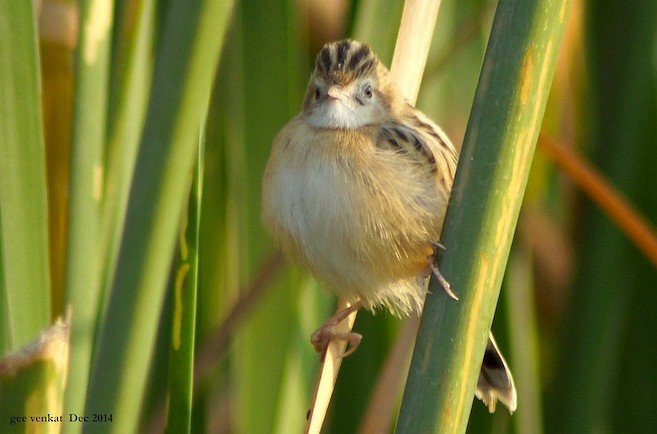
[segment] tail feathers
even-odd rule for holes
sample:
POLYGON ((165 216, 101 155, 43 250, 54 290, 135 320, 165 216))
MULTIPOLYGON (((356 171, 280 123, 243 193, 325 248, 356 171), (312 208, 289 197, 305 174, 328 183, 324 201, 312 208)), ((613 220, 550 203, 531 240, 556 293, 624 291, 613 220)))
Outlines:
POLYGON ((497 400, 503 403, 508 409, 511 414, 517 409, 517 395, 513 379, 511 372, 494 339, 491 333, 487 344, 475 394, 488 408, 492 414, 495 410, 497 400))

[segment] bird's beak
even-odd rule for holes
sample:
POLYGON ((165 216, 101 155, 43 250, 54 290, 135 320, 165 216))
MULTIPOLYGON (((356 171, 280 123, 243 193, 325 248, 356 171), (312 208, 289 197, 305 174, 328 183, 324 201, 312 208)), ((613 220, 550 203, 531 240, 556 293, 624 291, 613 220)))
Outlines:
POLYGON ((327 96, 331 99, 340 100, 344 100, 347 98, 347 94, 343 91, 341 87, 337 85, 333 85, 328 88, 327 92, 327 96))

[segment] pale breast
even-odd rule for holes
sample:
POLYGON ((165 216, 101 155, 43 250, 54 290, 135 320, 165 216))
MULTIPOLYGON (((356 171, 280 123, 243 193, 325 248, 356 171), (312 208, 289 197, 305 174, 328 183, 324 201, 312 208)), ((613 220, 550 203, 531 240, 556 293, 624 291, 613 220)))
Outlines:
POLYGON ((438 239, 444 204, 438 203, 435 184, 411 161, 400 160, 394 152, 376 149, 365 137, 376 136, 310 132, 293 121, 278 136, 267 168, 263 186, 263 221, 285 254, 308 266, 315 276, 333 291, 345 295, 356 294, 365 299, 374 297, 377 292, 386 291, 404 281, 404 289, 425 268, 431 251, 430 242, 438 239))

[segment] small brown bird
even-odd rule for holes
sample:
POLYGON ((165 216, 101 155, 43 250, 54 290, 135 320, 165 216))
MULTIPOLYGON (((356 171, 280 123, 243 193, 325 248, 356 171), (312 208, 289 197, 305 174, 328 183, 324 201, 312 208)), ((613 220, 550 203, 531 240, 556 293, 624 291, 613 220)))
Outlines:
MULTIPOLYGON (((337 334, 332 328, 354 310, 363 307, 371 311, 382 305, 399 317, 421 311, 427 290, 428 277, 433 271, 450 297, 456 298, 433 262, 451 190, 458 158, 455 149, 443 131, 422 113, 405 100, 390 78, 388 71, 366 44, 351 39, 326 44, 318 54, 305 97, 302 112, 290 121, 275 138, 270 158, 263 178, 262 221, 286 257, 307 267, 322 284, 351 303, 352 307, 335 315, 313 334, 312 341, 318 351, 323 351, 331 338, 349 340, 352 353, 360 342, 361 336, 355 333, 337 334)), ((477 395, 493 412, 497 398, 513 412, 516 407, 516 392, 511 374, 491 335, 488 344, 477 388, 477 395)))

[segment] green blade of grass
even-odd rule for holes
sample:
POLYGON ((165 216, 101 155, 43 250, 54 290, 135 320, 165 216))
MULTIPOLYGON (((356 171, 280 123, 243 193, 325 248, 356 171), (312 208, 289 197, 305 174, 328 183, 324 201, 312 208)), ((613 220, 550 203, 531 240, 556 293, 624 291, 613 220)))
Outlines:
POLYGON ((111 286, 119 248, 132 177, 147 106, 152 74, 155 5, 153 0, 142 0, 134 8, 125 2, 121 3, 122 8, 117 7, 116 28, 117 37, 113 49, 113 74, 110 85, 108 121, 107 166, 100 220, 99 253, 103 255, 102 286, 104 301, 108 295, 111 286))
POLYGON ((188 207, 183 214, 181 221, 173 284, 172 321, 169 359, 168 394, 168 408, 166 432, 173 434, 191 433, 192 399, 195 343, 199 253, 199 228, 203 173, 203 145, 200 144, 196 168, 188 196, 188 207))
MULTIPOLYGON (((98 249, 99 209, 102 196, 103 163, 102 158, 105 142, 107 91, 110 40, 113 12, 113 0, 101 2, 89 0, 81 3, 80 8, 79 42, 76 58, 76 77, 73 107, 73 123, 71 152, 65 292, 65 303, 71 310, 71 344, 70 373, 67 384, 65 401, 66 411, 70 413, 82 414, 87 390, 98 310, 99 278, 99 253, 98 249)), ((80 424, 66 424, 65 429, 66 433, 81 432, 80 424)))
POLYGON ((153 86, 130 194, 119 256, 106 317, 101 329, 99 345, 86 402, 86 413, 112 414, 115 421, 109 424, 86 425, 84 431, 126 433, 135 431, 162 304, 181 211, 189 178, 197 151, 198 133, 211 88, 211 84, 232 5, 231 1, 207 0, 186 1, 174 0, 169 3, 153 78, 153 86))
POLYGON ((523 409, 513 416, 517 433, 543 434, 542 399, 539 367, 541 366, 540 360, 536 307, 534 296, 533 278, 534 272, 531 262, 531 252, 524 246, 514 246, 509 258, 508 275, 506 280, 504 301, 506 304, 511 348, 507 348, 508 360, 513 366, 514 380, 519 386, 518 399, 523 409))
MULTIPOLYGON (((227 233, 237 233, 238 237, 227 242, 234 245, 243 256, 238 264, 240 286, 245 287, 269 254, 271 242, 262 225, 260 203, 262 177, 274 136, 290 117, 300 109, 306 79, 309 72, 303 34, 300 27, 293 25, 303 18, 303 10, 292 0, 275 2, 240 2, 239 34, 241 51, 241 73, 242 131, 243 147, 237 150, 232 143, 225 143, 226 156, 241 169, 235 176, 241 178, 241 183, 230 179, 228 195, 242 213, 238 220, 229 221, 227 233), (262 34, 278 36, 262 38, 262 34)), ((238 432, 262 432, 275 433, 277 429, 293 429, 277 420, 282 410, 305 414, 308 408, 306 402, 293 410, 288 406, 299 405, 299 401, 282 395, 287 384, 304 384, 306 394, 311 387, 305 374, 309 368, 308 354, 312 351, 299 323, 300 297, 299 278, 288 270, 274 282, 271 292, 249 313, 249 318, 235 335, 236 344, 230 360, 235 377, 236 428, 238 432)), ((227 127, 232 137, 236 136, 234 124, 227 127)))
POLYGON ((443 233, 443 242, 447 249, 440 268, 461 298, 458 302, 451 301, 434 279, 426 303, 396 431, 400 433, 434 432, 449 433, 465 432, 481 363, 517 218, 562 36, 569 4, 568 0, 540 0, 524 1, 502 0, 498 5, 461 156, 443 233))
POLYGON ((363 0, 358 3, 353 24, 353 37, 366 43, 370 46, 385 65, 390 66, 393 56, 397 34, 404 4, 404 1, 391 2, 385 7, 381 7, 381 2, 374 0, 363 0), (381 30, 386 28, 386 32, 381 30))
POLYGON ((11 348, 18 348, 33 339, 50 321, 50 286, 48 248, 45 150, 43 138, 40 91, 39 63, 33 3, 10 0, 0 0, 0 230, 0 327, 0 354, 11 348))

